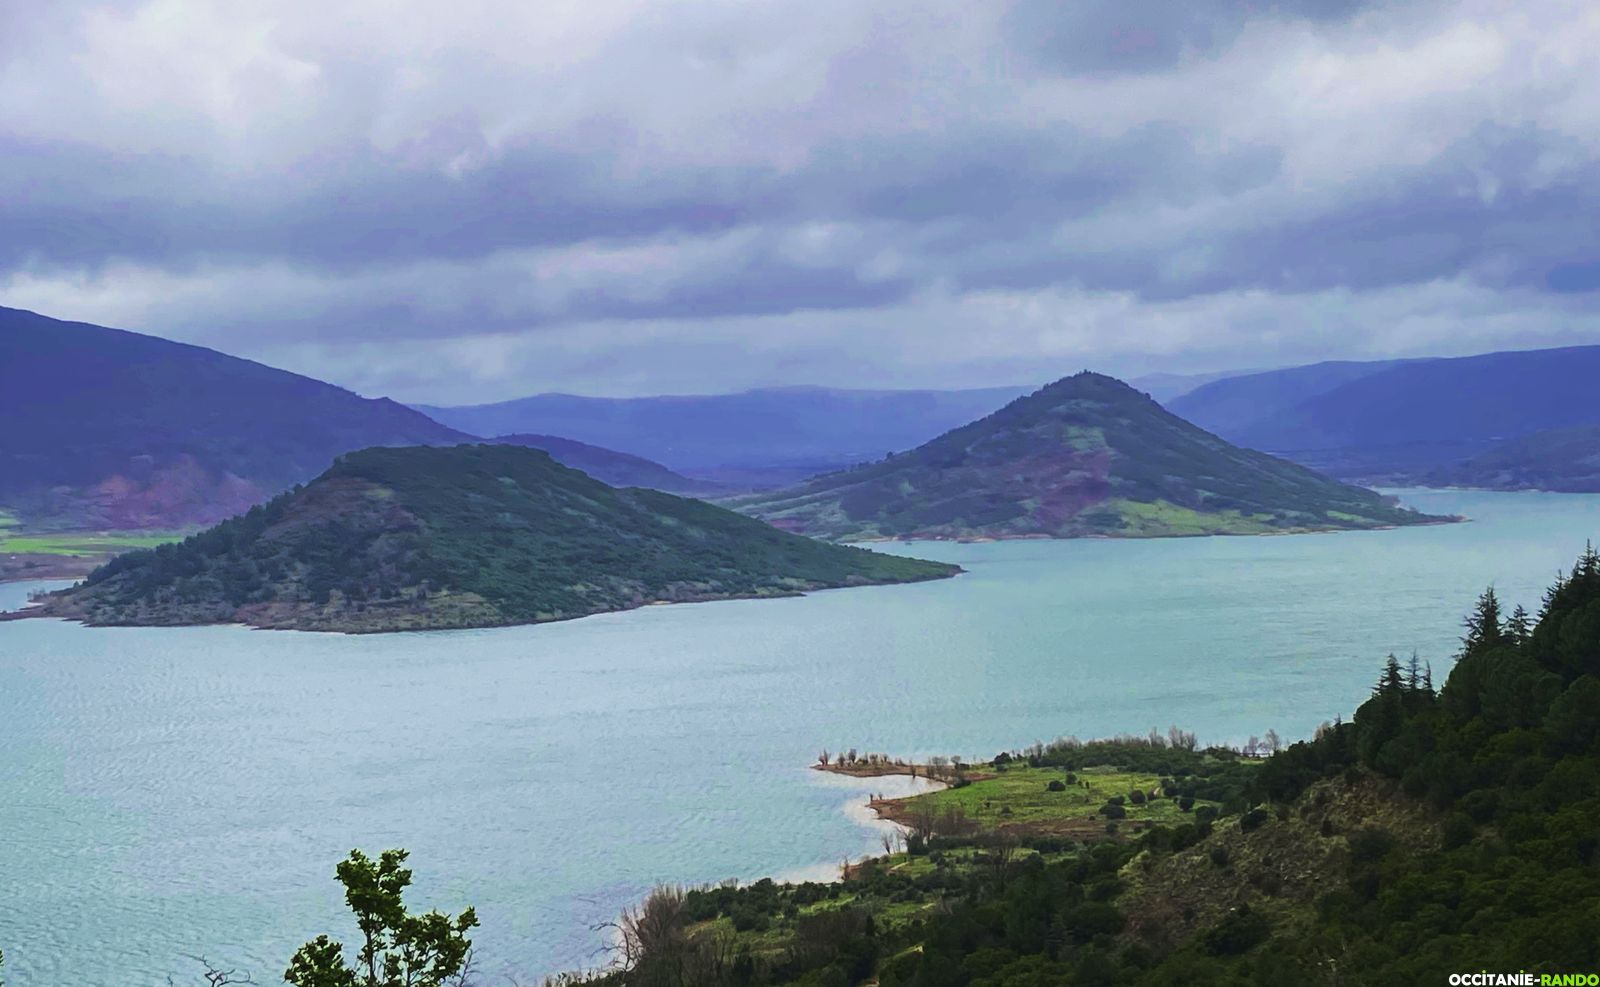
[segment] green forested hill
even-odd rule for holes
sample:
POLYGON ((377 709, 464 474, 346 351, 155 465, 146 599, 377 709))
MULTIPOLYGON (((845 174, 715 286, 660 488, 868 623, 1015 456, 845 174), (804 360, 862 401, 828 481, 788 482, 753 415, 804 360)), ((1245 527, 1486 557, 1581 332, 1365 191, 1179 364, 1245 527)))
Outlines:
MULTIPOLYGON (((933 766, 952 788, 907 800, 905 849, 849 866, 842 882, 659 889, 619 923, 626 949, 621 968, 562 982, 600 987, 825 987, 1002 987, 1443 984, 1453 972, 1533 973, 1535 983, 1588 984, 1600 965, 1600 557, 1591 550, 1548 592, 1539 615, 1503 613, 1491 590, 1470 615, 1464 646, 1440 689, 1426 663, 1389 660, 1350 721, 1325 724, 1315 737, 1258 760, 1226 748, 1198 749, 1183 732, 1086 743, 1069 740, 998 755, 987 763, 933 766)), ((887 759, 859 762, 868 775, 887 759)))
POLYGON ((1581 426, 1572 428, 1550 430, 1503 441, 1464 461, 1437 469, 1424 477, 1429 485, 1476 487, 1494 489, 1537 489, 1561 492, 1600 492, 1600 426, 1581 426))
POLYGON ((369 449, 344 456, 312 483, 179 543, 121 556, 91 575, 84 585, 49 599, 42 612, 102 624, 170 624, 240 622, 266 627, 362 631, 497 625, 555 620, 659 602, 790 594, 817 588, 921 580, 953 575, 956 567, 815 542, 705 503, 644 489, 615 489, 557 463, 544 452, 519 446, 474 446, 369 449))
POLYGON ((1149 397, 1112 378, 1085 372, 1056 382, 988 416, 877 463, 816 478, 794 487, 730 501, 731 506, 790 530, 837 539, 882 538, 1144 536, 1365 528, 1443 520, 1402 509, 1372 491, 1340 483, 1290 462, 1233 445, 1165 411, 1149 397))

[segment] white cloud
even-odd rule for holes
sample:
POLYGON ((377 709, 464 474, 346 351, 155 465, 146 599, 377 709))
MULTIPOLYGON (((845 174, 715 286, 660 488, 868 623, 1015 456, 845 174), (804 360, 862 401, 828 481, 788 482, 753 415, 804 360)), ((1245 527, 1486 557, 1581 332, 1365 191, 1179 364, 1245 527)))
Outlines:
MULTIPOLYGON (((0 303, 190 339, 415 399, 551 388, 615 392, 798 382, 990 383, 1043 378, 1059 362, 1173 370, 1577 341, 1595 330, 1593 296, 1546 292, 1548 269, 1593 259, 1591 184, 1600 174, 1600 102, 1588 55, 1600 45, 1600 10, 1567 0, 1388 3, 1317 21, 1268 12, 1124 68, 1093 39, 1131 36, 1114 19, 1142 16, 1134 3, 1075 7, 1065 43, 1021 35, 1008 4, 591 0, 581 3, 329 4, 298 0, 125 0, 22 7, 0 43, 0 143, 12 167, 0 177, 0 303)), ((1227 4, 1191 8, 1191 18, 1238 19, 1227 4)))

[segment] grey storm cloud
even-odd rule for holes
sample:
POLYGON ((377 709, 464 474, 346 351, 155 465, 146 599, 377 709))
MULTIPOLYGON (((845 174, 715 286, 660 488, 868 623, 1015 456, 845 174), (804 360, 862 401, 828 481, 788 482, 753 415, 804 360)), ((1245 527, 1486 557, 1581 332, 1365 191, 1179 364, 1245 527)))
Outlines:
POLYGON ((303 0, 129 0, 15 7, 0 47, 0 302, 204 343, 402 398, 448 401, 556 389, 613 393, 795 383, 954 385, 1042 380, 1085 365, 1135 373, 1600 340, 1593 189, 1600 169, 1600 100, 1587 53, 1600 43, 1600 16, 1586 3, 1135 2, 932 4, 666 2, 351 4, 339 16, 303 0))

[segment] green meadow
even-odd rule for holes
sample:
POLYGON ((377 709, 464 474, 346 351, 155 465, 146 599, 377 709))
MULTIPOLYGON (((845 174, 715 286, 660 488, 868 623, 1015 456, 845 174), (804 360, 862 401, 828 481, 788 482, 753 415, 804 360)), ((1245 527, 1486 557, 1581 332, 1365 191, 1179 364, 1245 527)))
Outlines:
POLYGON ((63 531, 35 532, 24 529, 19 519, 12 513, 0 509, 0 554, 35 554, 68 556, 91 555, 109 556, 140 548, 151 548, 161 544, 182 539, 186 533, 173 531, 63 531))

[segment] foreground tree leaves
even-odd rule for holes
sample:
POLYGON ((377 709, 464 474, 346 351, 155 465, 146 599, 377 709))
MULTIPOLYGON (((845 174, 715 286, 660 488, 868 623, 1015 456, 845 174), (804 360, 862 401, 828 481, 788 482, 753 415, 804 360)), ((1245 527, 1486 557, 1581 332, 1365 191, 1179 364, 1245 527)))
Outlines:
POLYGON ((376 862, 358 849, 336 867, 336 877, 346 890, 346 901, 356 917, 363 941, 353 964, 346 958, 343 945, 324 934, 305 944, 294 955, 283 979, 294 987, 443 987, 460 979, 467 966, 472 941, 465 934, 479 923, 471 906, 455 918, 437 911, 412 916, 405 909, 402 895, 411 882, 412 872, 403 866, 408 856, 405 850, 393 849, 382 852, 376 862))

